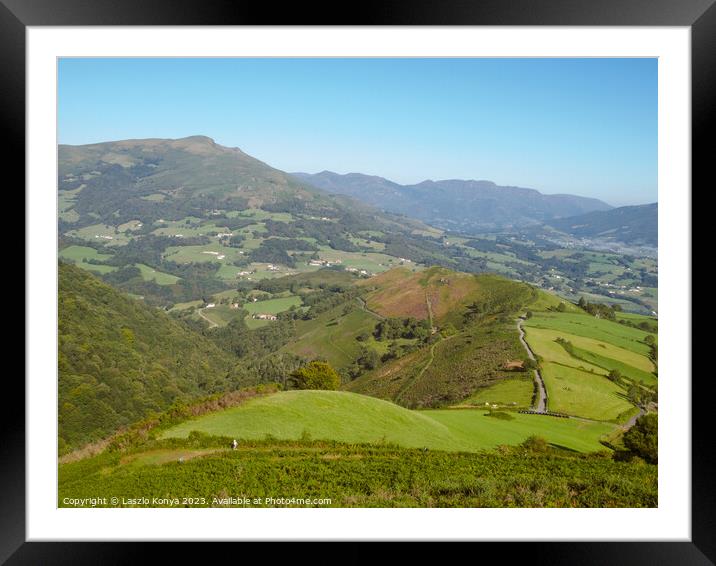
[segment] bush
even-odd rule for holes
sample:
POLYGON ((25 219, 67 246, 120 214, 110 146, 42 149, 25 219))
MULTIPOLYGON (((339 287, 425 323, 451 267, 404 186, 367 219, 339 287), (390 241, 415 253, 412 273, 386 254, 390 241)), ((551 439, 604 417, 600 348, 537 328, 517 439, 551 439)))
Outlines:
POLYGON ((654 413, 649 413, 639 417, 633 427, 628 430, 624 435, 623 439, 624 445, 629 452, 636 456, 640 457, 647 462, 653 464, 658 464, 658 416, 654 413))
POLYGON ((291 374, 292 382, 296 389, 309 390, 336 390, 340 385, 340 376, 332 366, 326 362, 318 361, 314 361, 298 369, 291 374))
POLYGON ((548 450, 549 446, 547 442, 543 437, 532 435, 525 440, 520 446, 524 449, 531 452, 538 453, 544 453, 548 450))

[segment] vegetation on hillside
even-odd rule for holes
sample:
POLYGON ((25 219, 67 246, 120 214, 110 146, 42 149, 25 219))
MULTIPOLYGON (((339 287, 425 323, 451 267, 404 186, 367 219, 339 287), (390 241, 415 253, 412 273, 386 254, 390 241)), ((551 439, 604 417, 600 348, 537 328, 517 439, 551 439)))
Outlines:
POLYGON ((295 389, 314 390, 334 390, 339 388, 341 382, 340 377, 336 371, 328 363, 319 361, 313 361, 297 369, 291 375, 291 384, 295 389))
POLYGON ((60 453, 106 436, 111 432, 139 420, 151 411, 161 410, 177 399, 188 399, 199 395, 227 390, 230 384, 230 371, 235 363, 234 358, 168 315, 125 296, 85 271, 71 265, 59 263, 58 329, 59 383, 59 443, 60 453))
POLYGON ((58 506, 68 506, 68 498, 107 497, 107 503, 99 502, 99 506, 109 506, 109 498, 118 497, 118 506, 129 507, 255 506, 262 507, 563 507, 657 507, 657 470, 655 466, 614 461, 601 455, 578 455, 529 443, 522 447, 506 448, 500 452, 474 454, 403 448, 385 443, 351 444, 307 440, 279 441, 271 439, 240 442, 236 450, 230 450, 231 437, 211 437, 196 434, 187 439, 168 439, 151 443, 126 453, 107 453, 59 467, 58 506), (147 499, 130 498, 128 494, 140 494, 147 499))

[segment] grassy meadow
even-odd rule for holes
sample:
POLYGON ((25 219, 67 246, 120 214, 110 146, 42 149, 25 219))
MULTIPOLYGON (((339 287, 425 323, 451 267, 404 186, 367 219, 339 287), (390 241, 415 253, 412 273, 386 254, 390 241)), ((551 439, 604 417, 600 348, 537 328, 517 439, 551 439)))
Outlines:
POLYGON ((263 439, 267 435, 283 440, 296 440, 305 435, 315 439, 352 443, 388 442, 406 447, 471 452, 492 449, 502 444, 518 444, 531 435, 543 436, 549 442, 571 450, 587 452, 603 449, 599 439, 613 430, 613 425, 535 415, 514 413, 511 421, 488 417, 483 409, 453 409, 413 411, 383 400, 347 392, 321 391, 285 391, 268 396, 251 399, 242 405, 186 421, 164 431, 160 438, 187 438, 193 430, 213 436, 228 436, 249 440, 263 439))
POLYGON ((537 312, 524 323, 526 340, 540 360, 541 372, 547 392, 549 410, 575 416, 602 421, 623 422, 639 411, 627 397, 627 386, 631 383, 640 383, 649 389, 657 386, 656 364, 649 358, 650 347, 645 340, 650 333, 627 325, 582 313, 545 311, 537 312), (620 384, 606 377, 612 371, 617 371, 624 379, 620 384))

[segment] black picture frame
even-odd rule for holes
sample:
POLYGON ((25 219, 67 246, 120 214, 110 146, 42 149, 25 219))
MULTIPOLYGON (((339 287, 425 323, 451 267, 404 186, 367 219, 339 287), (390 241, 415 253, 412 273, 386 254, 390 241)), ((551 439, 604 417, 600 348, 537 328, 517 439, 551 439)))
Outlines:
MULTIPOLYGON (((30 26, 163 25, 371 25, 688 26, 692 32, 692 185, 705 184, 713 160, 708 149, 714 127, 714 103, 716 95, 716 0, 510 0, 467 1, 463 0, 363 1, 346 10, 347 4, 287 4, 279 9, 268 3, 252 3, 244 1, 147 0, 0 0, 0 117, 7 161, 17 172, 15 187, 25 186, 25 27, 30 26)), ((710 434, 712 409, 711 378, 692 379, 692 538, 690 542, 585 542, 483 543, 515 560, 554 564, 713 564, 716 559, 716 491, 714 484, 716 451, 710 434)), ((16 399, 15 403, 6 402, 0 417, 2 421, 0 451, 0 560, 9 564, 123 564, 144 559, 151 550, 161 550, 163 563, 188 556, 186 545, 136 543, 25 542, 25 428, 24 389, 14 373, 6 372, 7 399, 16 399)), ((213 558, 226 557, 226 545, 202 545, 203 562, 211 563, 213 558)), ((369 542, 349 553, 340 550, 343 562, 349 554, 356 561, 365 559, 372 546, 369 542)), ((403 560, 425 555, 425 549, 417 544, 401 550, 403 560)), ((273 545, 271 560, 293 555, 297 550, 273 545)), ((332 554, 322 549, 320 557, 332 554)))

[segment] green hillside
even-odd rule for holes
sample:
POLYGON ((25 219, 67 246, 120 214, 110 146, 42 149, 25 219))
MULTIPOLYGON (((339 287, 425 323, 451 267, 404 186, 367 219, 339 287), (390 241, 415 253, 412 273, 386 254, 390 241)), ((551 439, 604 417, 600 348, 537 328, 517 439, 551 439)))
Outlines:
POLYGON ((332 391, 287 391, 268 396, 252 399, 239 406, 186 421, 164 432, 162 438, 178 437, 185 438, 194 430, 215 436, 233 436, 243 439, 262 439, 268 434, 280 439, 298 439, 305 433, 316 439, 334 440, 342 442, 373 442, 383 440, 405 446, 455 449, 459 447, 445 426, 421 414, 378 399, 346 392, 332 391))
MULTIPOLYGON (((109 275, 106 280, 120 289, 142 297, 151 304, 167 307, 204 298, 239 284, 250 285, 259 280, 311 272, 329 265, 365 275, 382 272, 400 263, 396 256, 403 253, 417 263, 429 247, 435 251, 436 246, 411 233, 428 228, 420 222, 391 216, 343 196, 326 194, 236 149, 222 146, 202 135, 185 138, 128 140, 78 146, 59 145, 58 189, 62 214, 59 219, 61 256, 95 272, 109 275)), ((457 267, 459 263, 438 252, 437 257, 457 267)), ((466 261, 475 271, 480 269, 478 262, 466 261)))
POLYGON ((227 389, 229 369, 236 363, 234 358, 166 314, 122 294, 85 271, 69 264, 59 263, 59 444, 61 454, 86 442, 97 440, 144 417, 148 412, 161 410, 178 398, 186 398, 227 389))
MULTIPOLYGON (((202 299, 237 285, 251 285, 257 281, 311 272, 328 265, 369 277, 401 265, 413 270, 432 265, 470 273, 493 272, 554 290, 575 301, 577 291, 594 301, 621 303, 627 310, 649 313, 658 309, 656 259, 626 256, 622 254, 557 248, 542 232, 521 231, 518 238, 508 233, 465 236, 439 230, 411 217, 393 215, 332 191, 326 192, 254 158, 239 149, 222 146, 204 135, 177 139, 135 139, 77 146, 59 145, 58 185, 60 249, 64 257, 102 276, 113 285, 152 304, 167 307, 202 299)), ((391 308, 391 297, 384 297, 387 308, 391 308)))
MULTIPOLYGON (((517 312, 521 307, 537 300, 538 292, 530 286, 490 274, 469 274, 433 267, 417 273, 402 269, 395 269, 360 283, 366 291, 366 308, 377 315, 391 318, 412 317, 427 320, 432 329, 429 337, 408 352, 360 375, 344 385, 347 390, 391 400, 410 408, 436 407, 460 403, 479 391, 514 377, 514 372, 506 371, 504 366, 511 361, 520 361, 526 357, 515 327, 517 312)), ((519 397, 531 396, 531 384, 520 383, 523 392, 519 397)))
POLYGON ((614 426, 569 419, 558 419, 534 415, 515 414, 513 420, 503 420, 489 417, 480 409, 420 411, 412 411, 386 401, 354 393, 333 391, 287 391, 248 400, 241 405, 185 421, 163 432, 160 438, 187 438, 193 430, 213 436, 225 436, 248 440, 264 439, 267 435, 283 440, 296 440, 306 436, 316 439, 353 443, 388 442, 407 447, 454 451, 476 451, 492 449, 501 444, 518 444, 532 435, 538 435, 557 445, 577 451, 597 451, 604 448, 599 442, 600 437, 611 432, 614 426))
POLYGON ((414 273, 404 268, 398 268, 372 278, 361 284, 370 291, 366 298, 367 307, 384 316, 411 316, 421 319, 430 319, 436 325, 449 323, 461 327, 465 321, 464 315, 466 306, 474 305, 476 315, 506 310, 516 310, 522 305, 536 298, 536 291, 529 286, 499 276, 488 274, 475 275, 438 267, 431 267, 426 270, 414 273))

